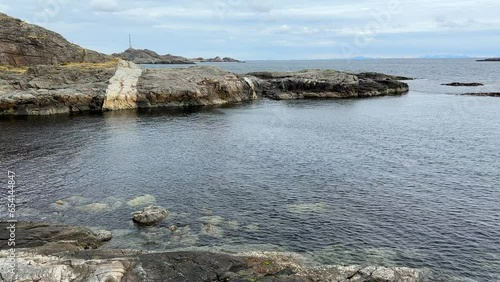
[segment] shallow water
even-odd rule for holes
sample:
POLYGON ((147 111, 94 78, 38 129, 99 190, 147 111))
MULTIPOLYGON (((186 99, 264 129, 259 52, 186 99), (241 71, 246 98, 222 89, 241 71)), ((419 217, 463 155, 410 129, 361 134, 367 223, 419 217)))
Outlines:
POLYGON ((359 61, 250 62, 246 64, 221 64, 227 69, 240 72, 259 70, 291 70, 307 68, 333 68, 355 72, 370 70, 422 78, 410 83, 412 91, 406 96, 355 100, 325 101, 259 101, 226 107, 193 109, 186 111, 123 111, 103 114, 20 118, 4 118, 0 120, 0 164, 18 173, 19 211, 25 218, 95 226, 114 230, 115 238, 108 247, 159 250, 195 247, 229 251, 270 250, 298 252, 321 263, 334 264, 370 263, 426 268, 430 280, 496 281, 500 279, 500 102, 498 98, 449 95, 462 92, 499 90, 500 64, 476 63, 470 60, 369 60, 359 61), (159 228, 138 229, 130 220, 130 214, 151 202, 169 208, 171 215, 159 228), (452 81, 483 82, 488 85, 480 88, 451 88, 438 85, 452 81), (175 224, 178 229, 174 234, 166 228, 175 224), (66 201, 63 206, 54 203, 60 199, 66 201))

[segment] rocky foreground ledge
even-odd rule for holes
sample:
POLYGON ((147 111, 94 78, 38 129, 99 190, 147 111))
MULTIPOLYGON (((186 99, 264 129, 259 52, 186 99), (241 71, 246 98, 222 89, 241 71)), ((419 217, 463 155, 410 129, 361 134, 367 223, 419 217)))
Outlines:
MULTIPOLYGON (((75 281, 162 281, 181 282, 216 281, 332 281, 375 281, 384 282, 399 281, 408 282, 421 281, 420 272, 413 269, 398 267, 360 266, 327 266, 317 267, 305 265, 296 255, 280 253, 254 253, 238 255, 192 251, 178 252, 148 252, 128 250, 115 250, 97 249, 111 238, 103 231, 92 231, 86 228, 44 223, 24 223, 16 225, 16 269, 17 281, 75 281)), ((11 270, 11 250, 7 243, 10 235, 8 228, 9 224, 0 222, 0 281, 15 281, 11 270)))
POLYGON ((408 85, 398 80, 405 78, 373 73, 352 74, 330 70, 307 70, 299 72, 283 73, 262 72, 239 75, 214 67, 195 67, 184 69, 143 69, 130 62, 117 59, 102 63, 74 63, 61 66, 33 66, 24 70, 0 69, 0 115, 41 115, 87 111, 99 112, 113 110, 168 107, 180 107, 218 105, 266 98, 279 100, 292 99, 362 98, 391 95, 402 95, 409 91, 408 85))

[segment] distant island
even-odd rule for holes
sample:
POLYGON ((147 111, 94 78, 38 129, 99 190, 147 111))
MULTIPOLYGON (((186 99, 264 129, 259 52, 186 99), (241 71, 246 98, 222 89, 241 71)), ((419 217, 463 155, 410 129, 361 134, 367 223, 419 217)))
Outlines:
POLYGON ((137 64, 195 64, 194 62, 186 58, 179 56, 175 56, 170 54, 164 55, 160 55, 152 50, 144 49, 136 49, 130 48, 121 53, 111 54, 115 57, 118 57, 125 60, 130 61, 137 64))
POLYGON ((500 62, 500 58, 487 58, 485 59, 476 60, 479 62, 500 62))
POLYGON ((226 57, 222 58, 218 56, 214 58, 205 59, 200 57, 201 58, 195 58, 191 59, 192 61, 197 62, 227 62, 240 63, 244 63, 244 61, 237 60, 233 58, 229 57, 226 57))
POLYGON ((200 58, 189 59, 181 56, 175 56, 170 54, 162 55, 159 54, 154 51, 146 49, 138 49, 130 48, 121 53, 111 54, 115 57, 118 57, 125 60, 132 62, 136 64, 194 64, 200 62, 243 62, 229 57, 223 57, 225 58, 218 57, 206 59, 200 57, 200 58))

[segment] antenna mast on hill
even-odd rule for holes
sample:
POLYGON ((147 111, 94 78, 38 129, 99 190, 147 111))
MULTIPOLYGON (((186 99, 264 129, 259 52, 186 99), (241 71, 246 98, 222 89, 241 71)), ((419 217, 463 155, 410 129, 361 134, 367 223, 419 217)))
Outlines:
POLYGON ((132 49, 132 43, 131 36, 129 33, 129 48, 132 49))

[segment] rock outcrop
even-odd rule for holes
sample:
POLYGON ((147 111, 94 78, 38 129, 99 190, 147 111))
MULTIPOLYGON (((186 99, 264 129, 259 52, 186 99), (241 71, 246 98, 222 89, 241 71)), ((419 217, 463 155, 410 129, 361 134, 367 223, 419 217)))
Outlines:
POLYGON ((101 64, 72 64, 65 66, 33 66, 23 73, 0 71, 0 115, 43 115, 87 111, 102 111, 110 79, 115 75, 118 64, 117 60, 101 64))
MULTIPOLYGON (((299 256, 293 254, 275 253, 250 253, 235 255, 197 251, 157 252, 153 253, 131 250, 114 250, 96 249, 100 244, 90 230, 55 224, 22 223, 16 231, 15 269, 13 272, 10 247, 5 244, 0 245, 0 272, 2 281, 42 281, 46 282, 59 281, 87 282, 94 281, 127 281, 131 282, 148 281, 194 282, 213 281, 273 281, 318 282, 322 281, 355 282, 361 281, 394 282, 411 282, 422 281, 421 271, 402 267, 365 266, 313 266, 305 265, 299 256)), ((4 243, 10 232, 4 228, 7 223, 0 223, 0 237, 4 243)))
POLYGON ((410 90, 407 84, 393 79, 396 77, 386 75, 373 73, 356 75, 332 70, 306 70, 304 71, 291 73, 283 72, 258 72, 246 74, 251 78, 261 96, 278 100, 301 99, 351 98, 363 98, 376 96, 395 95, 399 95, 407 93, 410 90))
POLYGON ((138 108, 150 108, 174 106, 197 106, 218 105, 230 103, 236 103, 257 98, 252 86, 247 83, 242 77, 215 67, 204 66, 184 69, 169 70, 165 69, 149 69, 145 70, 139 80, 138 86, 139 96, 137 102, 138 108))
MULTIPOLYGON (((16 235, 15 239, 16 246, 24 248, 34 248, 43 246, 50 243, 59 243, 63 242, 71 244, 78 248, 87 249, 95 249, 103 245, 105 241, 111 240, 109 232, 102 230, 93 231, 89 229, 80 227, 72 227, 61 224, 45 223, 20 223, 16 225, 16 235)), ((10 234, 7 229, 11 223, 4 222, 0 222, 0 250, 5 249, 9 249, 8 242, 10 234)))
POLYGON ((453 83, 441 84, 444 86, 465 87, 471 87, 484 86, 484 84, 480 83, 467 83, 455 82, 451 82, 453 83))
POLYGON ((165 55, 161 55, 151 50, 145 49, 141 50, 130 48, 121 53, 112 54, 114 56, 132 62, 136 64, 195 64, 194 62, 186 58, 179 56, 170 55, 170 54, 165 55))
POLYGON ((294 99, 360 98, 389 95, 400 95, 408 92, 408 85, 395 79, 400 77, 371 73, 358 75, 330 70, 310 70, 288 73, 261 72, 239 75, 214 67, 208 66, 179 69, 142 69, 132 63, 124 61, 115 61, 105 64, 76 64, 65 66, 37 66, 30 68, 24 73, 0 71, 0 115, 37 115, 86 111, 100 111, 146 108, 202 106, 242 102, 260 98, 267 98, 279 100, 294 99))
POLYGON ((0 65, 15 66, 14 67, 40 65, 55 65, 71 63, 95 63, 109 61, 111 57, 100 53, 83 48, 69 42, 59 34, 35 25, 29 24, 21 20, 0 13, 0 65))

